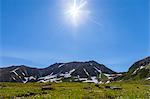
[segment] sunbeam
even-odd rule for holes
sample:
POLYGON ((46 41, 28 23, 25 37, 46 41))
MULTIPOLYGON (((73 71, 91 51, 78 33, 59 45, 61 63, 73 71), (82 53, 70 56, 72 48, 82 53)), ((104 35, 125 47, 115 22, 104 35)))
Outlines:
POLYGON ((69 6, 69 7, 66 12, 72 22, 76 27, 83 18, 84 20, 83 16, 88 14, 90 12, 88 11, 84 9, 83 9, 87 3, 87 1, 85 0, 73 0, 73 1, 69 6))

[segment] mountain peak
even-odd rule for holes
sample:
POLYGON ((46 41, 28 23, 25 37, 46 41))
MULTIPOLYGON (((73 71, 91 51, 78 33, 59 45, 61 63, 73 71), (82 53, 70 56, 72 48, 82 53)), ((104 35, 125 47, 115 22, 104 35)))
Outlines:
POLYGON ((150 79, 150 56, 147 57, 136 62, 129 68, 128 72, 124 73, 119 79, 127 80, 131 79, 136 80, 146 79, 150 79))
POLYGON ((16 66, 2 69, 0 72, 1 72, 0 79, 1 77, 0 81, 13 81, 22 82, 37 81, 47 82, 48 81, 52 82, 55 81, 63 81, 64 79, 68 79, 73 78, 74 80, 81 81, 87 81, 90 79, 91 82, 98 82, 98 79, 100 78, 97 78, 100 74, 104 76, 108 79, 109 77, 106 76, 116 73, 102 64, 97 63, 97 62, 92 60, 92 61, 83 62, 79 62, 75 61, 66 63, 57 63, 53 64, 46 68, 41 69, 28 67, 24 65, 16 66))

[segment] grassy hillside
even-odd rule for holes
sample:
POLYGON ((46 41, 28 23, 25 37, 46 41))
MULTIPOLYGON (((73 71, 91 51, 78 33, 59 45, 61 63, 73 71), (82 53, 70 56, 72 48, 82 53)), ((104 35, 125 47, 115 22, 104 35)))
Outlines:
POLYGON ((144 80, 150 77, 150 65, 147 65, 142 68, 135 68, 129 69, 129 71, 124 73, 122 73, 124 74, 116 79, 119 80, 144 80))
POLYGON ((149 99, 150 97, 150 82, 146 81, 137 81, 139 82, 133 81, 127 82, 127 81, 125 82, 116 82, 109 84, 103 84, 99 85, 92 83, 69 83, 65 82, 61 83, 25 83, 27 84, 19 83, 0 83, 0 99, 3 98, 12 98, 21 97, 26 99, 30 99, 34 98, 39 99, 43 98, 58 99, 94 99, 115 99, 113 98, 120 99, 138 99, 136 98, 143 99, 149 99), (109 86, 113 86, 121 88, 122 89, 112 89, 106 88, 109 86))

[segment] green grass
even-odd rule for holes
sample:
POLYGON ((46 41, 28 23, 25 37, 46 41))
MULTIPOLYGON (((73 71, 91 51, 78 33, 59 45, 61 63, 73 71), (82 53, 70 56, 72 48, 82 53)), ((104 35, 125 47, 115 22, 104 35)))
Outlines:
POLYGON ((148 81, 125 81, 123 82, 114 82, 110 84, 101 84, 97 85, 93 83, 77 83, 73 82, 53 83, 25 83, 27 84, 19 83, 0 83, 0 99, 14 98, 21 97, 21 99, 44 99, 150 99, 150 82, 148 81), (105 86, 117 86, 122 88, 122 90, 116 90, 106 89, 105 86), (42 90, 42 86, 47 86, 51 88, 53 89, 51 90, 42 90))

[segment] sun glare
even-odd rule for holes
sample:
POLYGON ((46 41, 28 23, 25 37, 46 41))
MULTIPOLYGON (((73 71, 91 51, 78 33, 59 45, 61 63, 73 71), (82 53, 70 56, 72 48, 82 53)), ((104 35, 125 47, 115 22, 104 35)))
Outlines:
POLYGON ((85 13, 86 15, 86 11, 82 8, 84 8, 87 2, 86 0, 73 0, 71 4, 70 4, 68 9, 67 10, 67 14, 68 14, 70 19, 73 23, 76 27, 83 18, 82 17, 85 13))
POLYGON ((72 19, 77 19, 77 18, 79 15, 80 10, 75 7, 72 7, 70 10, 70 15, 74 18, 72 19))

